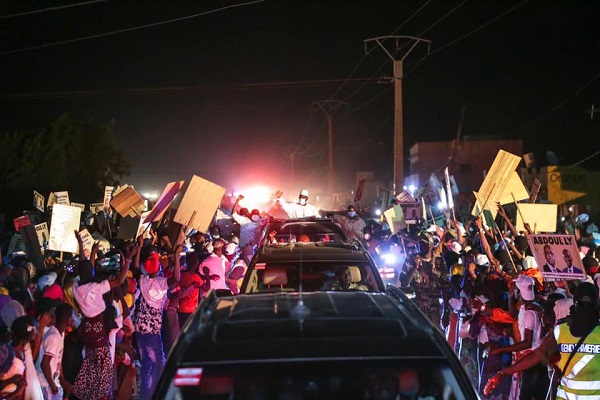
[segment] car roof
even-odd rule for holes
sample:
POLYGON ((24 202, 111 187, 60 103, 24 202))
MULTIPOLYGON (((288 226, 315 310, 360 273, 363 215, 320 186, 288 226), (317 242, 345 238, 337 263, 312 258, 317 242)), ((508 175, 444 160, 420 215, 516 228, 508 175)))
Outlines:
POLYGON ((275 262, 279 261, 283 262, 298 261, 319 261, 317 260, 327 261, 362 262, 367 261, 367 255, 365 251, 352 244, 342 243, 309 242, 305 243, 274 244, 262 247, 255 257, 257 262, 275 262))
POLYGON ((448 358, 441 343, 443 338, 421 314, 414 313, 409 300, 404 300, 382 293, 352 292, 323 292, 301 293, 287 293, 243 295, 227 297, 213 297, 212 303, 203 311, 197 312, 180 336, 176 352, 178 365, 186 365, 234 362, 253 362, 303 358, 308 360, 375 358, 448 358))

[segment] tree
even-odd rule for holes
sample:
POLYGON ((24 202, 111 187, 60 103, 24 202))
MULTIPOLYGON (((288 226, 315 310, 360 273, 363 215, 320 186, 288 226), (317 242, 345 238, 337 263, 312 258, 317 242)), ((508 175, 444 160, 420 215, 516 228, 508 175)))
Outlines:
POLYGON ((124 152, 118 147, 113 130, 115 121, 99 124, 89 117, 75 119, 66 113, 44 128, 40 129, 35 132, 7 132, 2 139, 2 156, 0 160, 0 193, 10 194, 0 197, 0 207, 4 210, 22 210, 30 205, 33 190, 43 193, 54 191, 68 190, 71 198, 79 202, 91 202, 101 200, 104 186, 117 184, 122 177, 130 174, 131 164, 125 159, 124 152), (26 200, 26 203, 14 204, 26 200))

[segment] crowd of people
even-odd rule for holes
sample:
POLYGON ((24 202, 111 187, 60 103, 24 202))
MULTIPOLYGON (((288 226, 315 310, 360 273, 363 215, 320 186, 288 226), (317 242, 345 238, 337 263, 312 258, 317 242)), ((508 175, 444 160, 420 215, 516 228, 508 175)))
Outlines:
MULTIPOLYGON (((98 241, 86 251, 79 229, 72 233, 77 240, 79 252, 71 256, 44 249, 44 268, 36 268, 24 252, 6 253, 8 239, 0 244, 0 309, 0 399, 149 399, 174 343, 192 313, 211 289, 228 289, 237 294, 269 213, 240 207, 241 195, 228 213, 237 228, 224 234, 215 220, 207 232, 189 231, 181 225, 169 235, 168 218, 131 241, 109 237, 110 246, 102 249, 98 241)), ((483 399, 570 398, 574 396, 600 396, 600 363, 584 358, 600 352, 599 303, 598 289, 600 249, 574 226, 586 279, 564 281, 545 279, 530 250, 527 237, 533 233, 526 223, 526 230, 518 233, 505 209, 498 204, 498 223, 507 226, 507 230, 493 229, 479 216, 459 220, 447 213, 445 222, 428 226, 424 220, 392 235, 386 222, 364 217, 354 204, 339 212, 324 212, 309 204, 308 191, 302 190, 297 202, 284 202, 279 191, 272 204, 289 217, 332 217, 348 238, 359 240, 379 261, 381 245, 401 247, 404 257, 392 284, 414 289, 417 306, 444 332, 483 399)), ((102 229, 83 217, 80 229, 102 229)), ((564 259, 572 262, 573 254, 564 254, 564 259)))

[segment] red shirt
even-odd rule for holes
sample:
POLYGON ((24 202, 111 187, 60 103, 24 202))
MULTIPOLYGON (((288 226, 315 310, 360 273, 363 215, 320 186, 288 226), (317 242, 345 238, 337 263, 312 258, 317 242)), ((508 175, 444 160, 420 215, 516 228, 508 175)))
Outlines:
MULTIPOLYGON (((178 311, 182 313, 192 313, 196 308, 198 304, 199 288, 194 288, 188 296, 180 298, 179 303, 179 307, 178 311)), ((199 282, 197 283, 202 285, 203 281, 197 274, 190 271, 184 271, 181 275, 180 285, 182 292, 185 292, 187 288, 195 282, 199 282)))

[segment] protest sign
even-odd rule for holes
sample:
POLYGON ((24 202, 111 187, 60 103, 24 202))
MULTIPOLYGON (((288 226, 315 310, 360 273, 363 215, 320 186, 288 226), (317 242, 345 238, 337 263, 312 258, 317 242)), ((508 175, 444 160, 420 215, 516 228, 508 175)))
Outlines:
POLYGON ((85 211, 85 204, 81 203, 73 202, 70 203, 71 206, 80 208, 82 212, 85 211))
POLYGON ((102 212, 104 208, 104 203, 90 203, 89 206, 90 211, 95 215, 99 212, 102 212))
POLYGON ((43 270, 46 268, 43 257, 36 230, 34 226, 30 224, 30 225, 21 226, 19 232, 25 247, 28 259, 32 262, 36 270, 43 270))
POLYGON ((164 189, 161 195, 150 212, 146 216, 142 221, 144 223, 149 223, 153 222, 158 221, 162 218, 165 212, 169 207, 177 194, 181 189, 184 183, 184 181, 169 182, 164 189))
POLYGON ((39 243, 41 247, 43 247, 47 246, 49 238, 49 231, 48 226, 46 222, 45 222, 35 225, 35 229, 38 240, 39 243))
POLYGON ((411 224, 416 224, 422 217, 422 204, 416 201, 411 203, 400 203, 399 205, 402 209, 405 220, 406 223, 411 224))
POLYGON ((115 188, 114 186, 105 186, 104 196, 103 205, 103 209, 106 213, 110 211, 110 201, 112 197, 113 192, 115 188))
POLYGON ((186 227, 195 229, 201 232, 206 232, 221 201, 226 189, 201 177, 194 175, 191 180, 178 208, 173 220, 186 227))
POLYGON ((137 239, 140 235, 144 234, 144 238, 150 237, 150 233, 149 226, 152 222, 144 222, 147 218, 151 211, 147 211, 143 213, 142 213, 137 230, 135 237, 137 239))
POLYGON ((94 239, 87 229, 83 228, 79 233, 82 240, 84 253, 86 257, 89 257, 94 243, 94 239))
POLYGON ((447 203, 448 209, 453 209, 454 207, 453 194, 452 187, 452 183, 450 179, 448 166, 444 169, 444 173, 446 188, 447 203))
POLYGON ((53 206, 56 202, 56 194, 55 196, 54 192, 50 192, 48 200, 47 205, 48 208, 53 207, 53 206))
POLYGON ((14 219, 13 221, 16 233, 17 232, 19 232, 20 227, 24 226, 31 225, 31 221, 29 216, 28 215, 24 215, 14 219))
POLYGON ((574 235, 565 235, 533 234, 528 237, 530 249, 538 265, 544 279, 557 280, 561 280, 586 279, 586 274, 582 262, 579 256, 579 251, 574 235))
MULTIPOLYGON (((517 190, 518 187, 513 188, 514 184, 514 172, 521 160, 521 157, 515 155, 500 149, 497 155, 484 179, 482 184, 477 192, 476 198, 477 200, 473 208, 472 215, 479 215, 484 208, 490 210, 495 217, 497 209, 496 203, 500 201, 503 194, 507 195, 508 202, 512 202, 511 190, 517 190), (510 180, 510 190, 506 191, 505 190, 510 180)), ((520 179, 517 173, 516 177, 520 179)), ((525 198, 529 197, 527 193, 525 198)))
POLYGON ((558 206, 555 204, 542 204, 518 203, 519 212, 517 212, 516 225, 516 229, 519 231, 525 231, 524 223, 528 223, 531 229, 535 232, 542 232, 553 233, 557 231, 557 218, 558 206))
POLYGON ((96 231, 93 231, 91 235, 95 242, 99 242, 99 246, 98 248, 100 251, 107 252, 111 249, 111 247, 110 243, 103 235, 96 231))
POLYGON ((33 204, 35 208, 41 212, 44 212, 44 203, 45 199, 43 195, 34 190, 33 193, 33 204))
POLYGON ((63 191, 59 192, 54 192, 54 194, 56 198, 55 202, 56 204, 65 205, 70 205, 70 203, 68 191, 63 191))
POLYGON ((110 202, 110 206, 114 208, 122 217, 131 217, 133 218, 139 216, 145 209, 144 199, 138 194, 132 186, 128 186, 121 190, 116 194, 113 197, 110 202))
POLYGON ((541 187, 541 183, 536 177, 533 183, 530 192, 529 203, 535 203, 541 187))
POLYGON ((392 207, 385 211, 384 210, 384 215, 390 227, 391 234, 395 234, 399 231, 406 228, 406 224, 401 206, 397 205, 392 207))
POLYGON ((397 202, 400 203, 412 203, 416 202, 416 199, 406 190, 402 190, 396 197, 397 202))
POLYGON ((55 204, 52 209, 52 213, 50 229, 50 234, 48 248, 51 250, 74 253, 78 253, 78 243, 74 232, 79 230, 81 211, 78 207, 66 206, 68 205, 55 204))

